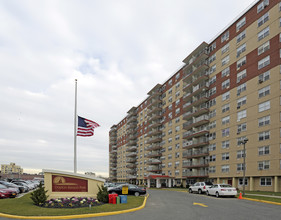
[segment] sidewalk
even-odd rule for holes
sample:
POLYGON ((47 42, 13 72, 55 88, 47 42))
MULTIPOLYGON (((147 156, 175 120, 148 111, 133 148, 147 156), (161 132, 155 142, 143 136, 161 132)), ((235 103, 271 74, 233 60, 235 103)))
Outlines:
POLYGON ((281 199, 281 196, 277 196, 262 194, 257 194, 245 193, 245 195, 249 195, 250 197, 250 195, 255 196, 268 197, 277 198, 281 199))

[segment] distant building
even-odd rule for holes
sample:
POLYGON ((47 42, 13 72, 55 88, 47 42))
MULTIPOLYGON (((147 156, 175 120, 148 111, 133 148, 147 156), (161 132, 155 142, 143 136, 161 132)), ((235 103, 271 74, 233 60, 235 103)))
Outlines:
POLYGON ((91 172, 85 172, 85 175, 89 175, 95 177, 97 175, 95 173, 91 172))
POLYGON ((1 173, 4 174, 12 174, 10 173, 19 174, 23 174, 23 169, 19 166, 14 163, 11 162, 10 164, 1 164, 1 173))

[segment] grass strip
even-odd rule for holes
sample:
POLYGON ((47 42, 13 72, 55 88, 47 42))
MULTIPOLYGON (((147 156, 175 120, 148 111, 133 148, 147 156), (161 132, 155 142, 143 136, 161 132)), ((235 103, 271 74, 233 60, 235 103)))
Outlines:
POLYGON ((106 204, 99 206, 79 208, 72 208, 68 209, 58 208, 44 208, 33 205, 32 201, 30 198, 30 192, 24 196, 20 198, 10 199, 4 199, 0 200, 0 213, 7 214, 25 216, 52 216, 75 215, 85 214, 98 213, 107 212, 120 211, 130 209, 138 207, 142 205, 145 197, 143 196, 136 197, 134 196, 127 196, 127 203, 117 204, 106 204))
POLYGON ((264 196, 253 196, 248 194, 248 195, 243 196, 243 198, 249 198, 258 200, 262 200, 271 202, 280 203, 281 205, 281 200, 280 198, 266 197, 266 195, 264 196))

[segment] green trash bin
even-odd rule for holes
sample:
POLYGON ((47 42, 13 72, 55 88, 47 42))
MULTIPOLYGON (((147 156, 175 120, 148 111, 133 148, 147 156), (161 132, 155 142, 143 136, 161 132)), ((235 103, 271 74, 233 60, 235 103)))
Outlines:
POLYGON ((120 197, 118 197, 120 196, 116 197, 116 204, 120 204, 120 197))

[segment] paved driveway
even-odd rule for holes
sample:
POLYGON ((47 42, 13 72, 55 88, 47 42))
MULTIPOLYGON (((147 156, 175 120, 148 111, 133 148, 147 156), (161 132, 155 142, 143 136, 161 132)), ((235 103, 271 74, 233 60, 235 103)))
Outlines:
MULTIPOLYGON (((221 198, 209 197, 204 195, 192 194, 181 192, 158 190, 148 190, 149 196, 146 206, 144 209, 134 212, 124 214, 91 218, 82 218, 80 219, 89 220, 89 219, 96 220, 189 220, 187 219, 195 220, 200 219, 205 220, 218 220, 222 219, 233 220, 263 220, 280 219, 281 213, 281 206, 245 200, 239 200, 235 198, 221 198)), ((0 220, 4 220, 4 218, 0 218, 0 220)))

